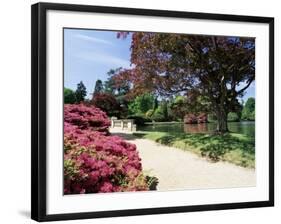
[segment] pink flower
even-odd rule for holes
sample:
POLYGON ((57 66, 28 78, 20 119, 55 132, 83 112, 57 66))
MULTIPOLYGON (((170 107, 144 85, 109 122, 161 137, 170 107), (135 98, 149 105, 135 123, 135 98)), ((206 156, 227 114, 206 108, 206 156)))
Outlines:
POLYGON ((101 186, 99 192, 103 192, 104 193, 108 192, 112 192, 114 188, 113 187, 112 183, 108 182, 104 182, 101 186))
POLYGON ((68 161, 65 165, 64 170, 64 194, 71 194, 107 192, 141 190, 148 190, 147 183, 143 180, 136 181, 138 177, 142 172, 142 168, 139 156, 135 145, 124 141, 121 137, 107 135, 110 122, 105 113, 94 107, 80 104, 78 105, 65 105, 64 138, 64 159, 68 161))

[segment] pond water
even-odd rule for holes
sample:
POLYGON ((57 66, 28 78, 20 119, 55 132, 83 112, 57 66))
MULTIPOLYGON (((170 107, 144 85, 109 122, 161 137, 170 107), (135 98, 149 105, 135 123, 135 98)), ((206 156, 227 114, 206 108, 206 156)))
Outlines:
MULTIPOLYGON (((215 130, 216 128, 216 123, 193 124, 173 123, 165 123, 161 124, 157 123, 159 124, 151 124, 143 126, 138 126, 137 129, 139 131, 151 131, 164 132, 183 133, 181 132, 190 133, 209 133, 215 130)), ((228 125, 229 131, 236 133, 245 134, 249 136, 254 137, 255 135, 255 122, 249 121, 243 121, 241 122, 229 122, 228 125)))

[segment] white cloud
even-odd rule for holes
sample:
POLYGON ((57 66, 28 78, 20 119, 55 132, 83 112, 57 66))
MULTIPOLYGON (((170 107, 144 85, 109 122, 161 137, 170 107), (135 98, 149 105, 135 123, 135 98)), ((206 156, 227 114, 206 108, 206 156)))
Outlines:
POLYGON ((113 43, 109 41, 102 39, 94 37, 88 36, 89 35, 80 34, 76 34, 75 37, 80 39, 83 40, 91 42, 96 43, 102 44, 109 45, 113 46, 113 43))
POLYGON ((76 56, 81 59, 90 61, 101 64, 108 65, 115 67, 131 68, 130 67, 130 61, 117 57, 110 55, 98 52, 83 52, 85 53, 77 54, 76 56))

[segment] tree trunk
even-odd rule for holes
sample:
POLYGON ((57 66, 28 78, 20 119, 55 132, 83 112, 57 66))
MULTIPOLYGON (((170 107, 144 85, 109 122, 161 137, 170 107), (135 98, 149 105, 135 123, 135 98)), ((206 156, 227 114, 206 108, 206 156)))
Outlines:
POLYGON ((216 115, 217 113, 217 125, 216 132, 220 133, 224 133, 228 132, 227 118, 227 114, 228 114, 226 110, 224 108, 220 108, 217 112, 216 115))

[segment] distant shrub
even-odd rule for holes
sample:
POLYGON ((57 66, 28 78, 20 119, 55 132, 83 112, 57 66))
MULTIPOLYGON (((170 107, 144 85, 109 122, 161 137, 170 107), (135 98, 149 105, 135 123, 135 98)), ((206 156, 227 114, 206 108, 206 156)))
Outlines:
POLYGON ((145 94, 138 96, 130 103, 129 103, 128 107, 130 115, 131 114, 145 114, 148 110, 153 109, 154 103, 154 97, 152 94, 146 93, 145 94))
POLYGON ((255 120, 255 98, 250 97, 246 102, 246 103, 243 108, 242 113, 242 120, 246 120, 253 121, 255 120))
POLYGON ((149 119, 151 118, 154 112, 154 111, 155 110, 151 109, 149 110, 145 113, 145 117, 149 119))
POLYGON ((159 105, 151 117, 152 120, 158 122, 168 121, 167 106, 166 104, 162 105, 159 105))
POLYGON ((151 119, 145 117, 140 115, 131 115, 126 118, 128 119, 134 119, 135 124, 140 125, 144 125, 146 121, 147 122, 151 122, 151 119))
POLYGON ((207 117, 208 121, 212 122, 217 121, 217 117, 213 114, 208 114, 207 117))
POLYGON ((228 113, 227 121, 228 120, 230 122, 236 122, 240 121, 240 119, 237 113, 233 112, 232 112, 228 113))
POLYGON ((66 88, 64 88, 64 103, 67 104, 74 104, 76 102, 76 98, 75 93, 73 90, 66 88))

